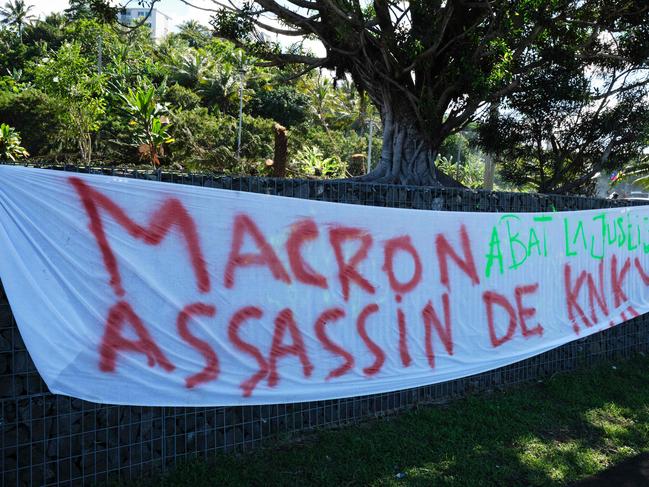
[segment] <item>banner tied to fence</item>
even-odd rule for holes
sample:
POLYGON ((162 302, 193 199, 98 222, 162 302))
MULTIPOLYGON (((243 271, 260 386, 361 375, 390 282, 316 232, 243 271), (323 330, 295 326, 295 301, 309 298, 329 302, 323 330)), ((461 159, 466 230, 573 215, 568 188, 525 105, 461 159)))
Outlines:
POLYGON ((508 365, 616 325, 649 311, 649 207, 542 213, 484 213, 411 210, 332 203, 113 177, 0 166, 0 276, 28 351, 51 392, 103 403, 161 406, 204 406, 285 403, 339 398, 398 390, 446 381, 508 365))

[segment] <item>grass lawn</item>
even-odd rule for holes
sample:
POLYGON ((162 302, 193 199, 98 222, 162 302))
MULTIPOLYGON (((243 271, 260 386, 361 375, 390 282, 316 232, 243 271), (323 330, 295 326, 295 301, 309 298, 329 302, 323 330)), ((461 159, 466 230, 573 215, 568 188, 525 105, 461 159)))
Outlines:
POLYGON ((316 432, 298 440, 269 444, 266 448, 240 455, 228 454, 182 464, 165 476, 142 480, 132 485, 201 486, 248 485, 560 485, 592 475, 626 458, 649 449, 649 358, 639 357, 623 363, 602 365, 596 368, 555 377, 545 381, 504 392, 471 397, 442 406, 432 406, 388 418, 371 420, 363 424, 316 432))

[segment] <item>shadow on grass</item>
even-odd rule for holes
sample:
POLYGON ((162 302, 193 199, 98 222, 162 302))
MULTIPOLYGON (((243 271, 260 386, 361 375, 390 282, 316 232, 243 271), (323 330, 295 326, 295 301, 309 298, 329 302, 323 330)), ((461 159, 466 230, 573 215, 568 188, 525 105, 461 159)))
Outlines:
POLYGON ((598 473, 610 466, 649 449, 649 359, 641 357, 616 365, 606 364, 505 392, 471 397, 445 406, 431 406, 397 416, 369 421, 363 424, 314 433, 299 442, 269 444, 267 448, 240 455, 225 454, 181 464, 165 476, 141 480, 131 485, 200 486, 236 485, 563 485, 598 473))
POLYGON ((649 485, 649 453, 644 453, 624 461, 607 470, 574 485, 574 487, 607 487, 611 486, 620 487, 643 487, 649 485))

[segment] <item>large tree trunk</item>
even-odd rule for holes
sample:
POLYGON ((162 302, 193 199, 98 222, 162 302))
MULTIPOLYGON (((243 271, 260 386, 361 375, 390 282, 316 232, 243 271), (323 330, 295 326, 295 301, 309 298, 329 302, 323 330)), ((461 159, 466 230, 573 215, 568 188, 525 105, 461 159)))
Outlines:
POLYGON ((389 112, 383 116, 383 143, 380 161, 372 172, 361 178, 362 180, 381 183, 441 187, 464 187, 456 181, 438 170, 434 164, 439 150, 416 126, 414 121, 410 121, 405 117, 398 118, 389 112))

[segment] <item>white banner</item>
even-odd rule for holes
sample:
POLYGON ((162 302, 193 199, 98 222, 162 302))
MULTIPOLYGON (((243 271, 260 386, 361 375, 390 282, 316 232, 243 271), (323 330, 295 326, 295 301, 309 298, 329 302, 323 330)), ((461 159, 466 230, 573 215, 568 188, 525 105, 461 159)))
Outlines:
POLYGON ((112 177, 0 166, 0 275, 23 338, 38 369, 51 391, 101 403, 162 406, 205 406, 280 403, 329 399, 391 391, 446 381, 511 364, 620 323, 649 311, 649 207, 568 212, 507 214, 427 211, 358 206, 112 177))

